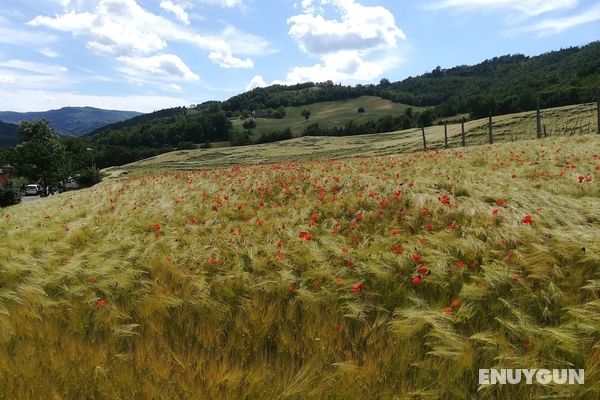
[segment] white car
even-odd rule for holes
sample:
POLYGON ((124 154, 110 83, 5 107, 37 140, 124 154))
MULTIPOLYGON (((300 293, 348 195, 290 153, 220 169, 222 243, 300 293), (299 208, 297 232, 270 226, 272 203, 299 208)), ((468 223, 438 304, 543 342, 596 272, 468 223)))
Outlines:
POLYGON ((35 184, 30 184, 26 186, 25 191, 25 195, 38 195, 42 192, 42 188, 41 185, 35 184))

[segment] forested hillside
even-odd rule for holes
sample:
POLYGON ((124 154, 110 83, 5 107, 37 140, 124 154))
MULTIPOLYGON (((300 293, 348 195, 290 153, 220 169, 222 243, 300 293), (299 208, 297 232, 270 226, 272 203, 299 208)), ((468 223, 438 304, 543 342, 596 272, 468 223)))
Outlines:
POLYGON ((140 115, 140 112, 106 110, 90 107, 65 107, 60 109, 41 112, 34 112, 22 113, 6 111, 0 112, 0 121, 11 123, 18 123, 23 120, 30 121, 44 119, 49 121, 52 128, 62 135, 77 136, 83 135, 101 127, 128 119, 140 115))
POLYGON ((499 114, 510 113, 535 109, 539 97, 542 106, 550 107, 587 102, 596 98, 596 92, 600 84, 600 42, 594 42, 586 46, 559 50, 532 57, 518 54, 497 57, 473 66, 459 66, 448 69, 437 68, 428 73, 396 82, 384 79, 377 85, 358 85, 353 87, 337 85, 332 82, 318 83, 306 83, 290 86, 277 85, 253 90, 233 97, 223 103, 223 109, 234 112, 257 109, 307 105, 317 102, 350 99, 365 95, 377 96, 413 106, 434 107, 435 117, 446 117, 461 113, 471 113, 475 117, 485 115, 490 111, 499 114))

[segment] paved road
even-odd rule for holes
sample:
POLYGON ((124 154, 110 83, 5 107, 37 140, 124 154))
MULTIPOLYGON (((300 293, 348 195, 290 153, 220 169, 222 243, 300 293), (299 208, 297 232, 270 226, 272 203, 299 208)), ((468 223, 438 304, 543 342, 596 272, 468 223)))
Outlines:
POLYGON ((21 199, 21 200, 23 203, 32 201, 39 200, 40 198, 40 196, 23 196, 21 199))

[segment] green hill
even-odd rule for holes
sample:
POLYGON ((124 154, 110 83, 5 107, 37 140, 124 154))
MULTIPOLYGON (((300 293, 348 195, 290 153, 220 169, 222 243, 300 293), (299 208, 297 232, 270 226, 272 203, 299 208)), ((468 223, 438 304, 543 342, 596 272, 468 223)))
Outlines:
POLYGON ((539 98, 542 107, 553 107, 588 102, 596 99, 597 89, 600 85, 600 42, 594 42, 585 46, 568 48, 533 56, 519 54, 499 56, 472 66, 463 65, 450 68, 438 67, 432 71, 396 82, 383 78, 379 84, 348 86, 337 85, 332 82, 316 83, 311 82, 289 86, 277 85, 253 90, 233 97, 223 103, 223 109, 233 112, 258 109, 308 105, 318 102, 351 99, 366 95, 377 96, 413 106, 435 107, 434 117, 445 117, 469 112, 475 117, 487 115, 490 110, 495 114, 505 114, 535 109, 539 98))
POLYGON ((80 136, 106 125, 125 120, 140 115, 138 112, 125 111, 107 110, 90 107, 64 107, 64 108, 42 112, 32 112, 22 113, 7 111, 0 112, 0 121, 11 123, 18 123, 23 120, 30 121, 34 120, 45 119, 49 121, 52 128, 56 130, 60 134, 72 136, 80 136))
MULTIPOLYGON (((308 106, 285 107, 285 117, 281 119, 271 118, 255 118, 256 126, 253 136, 257 138, 262 134, 283 130, 289 127, 295 136, 299 136, 306 129, 307 125, 317 123, 323 128, 331 128, 343 126, 351 120, 359 122, 365 120, 375 120, 390 115, 399 115, 404 113, 409 106, 373 96, 362 96, 357 98, 344 100, 315 103, 308 106), (301 114, 303 109, 309 109, 311 113, 308 121, 301 114), (366 112, 362 115, 358 114, 358 109, 362 107, 366 112)), ((234 128, 242 129, 243 118, 234 118, 233 123, 234 128)), ((415 110, 422 110, 418 106, 415 110)))

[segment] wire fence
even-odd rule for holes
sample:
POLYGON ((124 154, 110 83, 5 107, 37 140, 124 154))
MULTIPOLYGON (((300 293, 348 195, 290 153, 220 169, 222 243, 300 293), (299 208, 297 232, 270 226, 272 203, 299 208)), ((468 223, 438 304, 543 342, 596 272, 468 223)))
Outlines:
POLYGON ((539 108, 535 111, 503 116, 495 116, 490 112, 488 118, 471 121, 464 120, 458 123, 444 124, 426 128, 421 128, 422 144, 423 150, 428 150, 517 141, 521 140, 562 136, 600 134, 600 94, 597 102, 542 110, 539 108))

